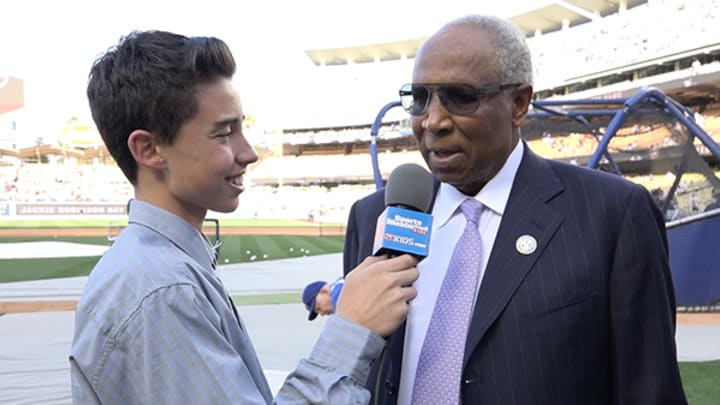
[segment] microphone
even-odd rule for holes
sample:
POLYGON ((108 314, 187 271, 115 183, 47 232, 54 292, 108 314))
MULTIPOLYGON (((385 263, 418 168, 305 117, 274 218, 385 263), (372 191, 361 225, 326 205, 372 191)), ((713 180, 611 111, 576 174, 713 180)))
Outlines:
POLYGON ((428 213, 433 197, 433 178, 425 168, 413 163, 398 165, 390 174, 385 189, 385 209, 377 220, 373 251, 374 256, 386 255, 393 257, 404 254, 411 254, 420 259, 427 257, 432 226, 432 216, 428 213))

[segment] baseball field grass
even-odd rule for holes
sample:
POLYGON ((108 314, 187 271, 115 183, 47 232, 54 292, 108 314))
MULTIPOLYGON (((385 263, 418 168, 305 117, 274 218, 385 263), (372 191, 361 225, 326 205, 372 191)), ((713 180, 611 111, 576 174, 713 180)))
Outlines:
MULTIPOLYGON (((219 249, 219 263, 226 264, 282 259, 342 252, 344 228, 338 224, 327 224, 280 220, 228 220, 220 222, 219 249)), ((77 221, 30 221, 0 222, 0 249, 11 249, 12 243, 29 242, 64 242, 100 246, 110 246, 109 235, 115 236, 126 224, 95 220, 77 221)), ((90 272, 100 256, 75 257, 43 257, 43 251, 38 251, 35 257, 0 259, 0 282, 25 281, 64 277, 85 276, 90 272)), ((210 241, 216 241, 215 228, 211 222, 204 230, 210 241)))
MULTIPOLYGON (((220 237, 219 260, 220 264, 229 264, 299 257, 341 252, 343 244, 343 236, 271 235, 228 235, 220 237)), ((4 282, 36 280, 65 277, 86 276, 96 263, 100 256, 90 256, 88 257, 0 259, 0 283, 4 282)), ((58 237, 51 240, 56 241, 97 245, 107 245, 107 240, 100 237, 58 237)), ((0 250, 5 243, 41 241, 48 240, 39 238, 0 238, 0 250)))
POLYGON ((689 405, 718 405, 720 398, 720 368, 720 359, 715 361, 697 362, 679 362, 680 372, 689 405))

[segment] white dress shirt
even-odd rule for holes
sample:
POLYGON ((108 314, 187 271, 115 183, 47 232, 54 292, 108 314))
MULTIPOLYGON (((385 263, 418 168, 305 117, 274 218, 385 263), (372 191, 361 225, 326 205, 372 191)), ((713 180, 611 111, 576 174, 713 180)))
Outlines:
MULTIPOLYGON (((414 283, 418 293, 417 296, 410 304, 406 330, 398 399, 398 404, 410 404, 418 360, 433 311, 455 245, 463 232, 466 221, 464 216, 459 208, 462 202, 468 197, 449 184, 441 183, 432 211, 433 223, 428 256, 417 265, 421 277, 414 283)), ((524 146, 520 140, 501 169, 474 197, 485 206, 478 222, 479 230, 482 240, 482 266, 478 287, 480 286, 508 199, 514 179, 522 158, 524 146)))

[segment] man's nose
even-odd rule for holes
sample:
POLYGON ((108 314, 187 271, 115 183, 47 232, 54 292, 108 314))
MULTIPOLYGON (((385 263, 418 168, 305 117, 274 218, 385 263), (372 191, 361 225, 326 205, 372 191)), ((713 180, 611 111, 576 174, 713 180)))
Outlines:
POLYGON ((430 93, 427 108, 425 119, 423 121, 423 128, 428 131, 432 132, 434 134, 443 134, 449 131, 452 126, 452 122, 450 118, 450 114, 443 104, 439 95, 434 91, 430 93))

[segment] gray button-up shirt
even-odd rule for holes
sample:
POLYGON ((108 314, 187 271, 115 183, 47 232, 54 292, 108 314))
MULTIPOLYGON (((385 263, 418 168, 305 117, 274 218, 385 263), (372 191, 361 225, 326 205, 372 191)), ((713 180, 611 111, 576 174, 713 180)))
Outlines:
POLYGON ((379 356, 384 345, 384 340, 364 328, 338 316, 330 316, 310 356, 300 361, 274 399, 252 344, 241 320, 237 318, 224 286, 213 270, 214 249, 201 233, 179 217, 146 203, 134 201, 130 205, 129 223, 92 271, 76 309, 75 328, 70 357, 73 398, 75 403, 147 404, 221 404, 316 403, 342 404, 367 403, 371 394, 363 387, 372 361, 379 356))

